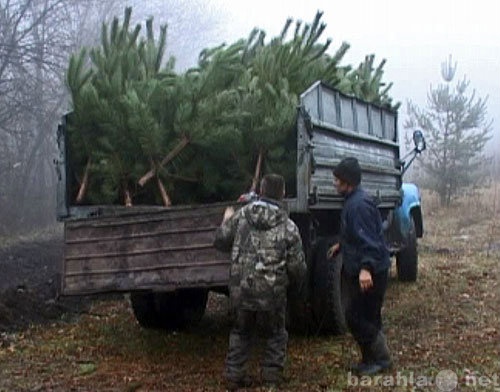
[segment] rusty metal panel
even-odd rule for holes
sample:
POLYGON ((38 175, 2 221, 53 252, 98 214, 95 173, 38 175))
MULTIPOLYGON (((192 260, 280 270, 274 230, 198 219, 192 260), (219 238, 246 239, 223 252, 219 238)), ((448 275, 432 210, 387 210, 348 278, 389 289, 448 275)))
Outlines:
POLYGON ((62 271, 61 291, 62 295, 125 291, 145 289, 164 290, 193 287, 217 287, 226 286, 229 278, 229 255, 218 251, 212 246, 215 230, 221 222, 224 209, 231 203, 214 204, 163 209, 153 208, 149 212, 143 207, 135 212, 133 207, 109 216, 102 216, 92 219, 70 220, 65 222, 65 252, 62 271))

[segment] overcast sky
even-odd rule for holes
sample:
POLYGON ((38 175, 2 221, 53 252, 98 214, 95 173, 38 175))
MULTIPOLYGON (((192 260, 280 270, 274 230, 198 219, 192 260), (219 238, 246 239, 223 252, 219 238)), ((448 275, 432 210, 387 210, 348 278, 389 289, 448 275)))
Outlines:
MULTIPOLYGON (((203 29, 215 20, 216 28, 199 41, 199 49, 224 42, 232 43, 238 38, 247 37, 252 28, 259 27, 265 30, 270 38, 280 33, 287 17, 311 23, 317 10, 325 12, 322 19, 328 26, 322 40, 333 38, 330 54, 344 41, 352 45, 342 64, 358 65, 367 54, 375 54, 377 63, 386 58, 385 81, 394 83, 391 95, 403 104, 400 110, 400 118, 404 117, 406 102, 410 99, 422 108, 426 106, 426 97, 431 84, 435 86, 442 82, 440 74, 441 64, 451 55, 458 65, 454 83, 465 76, 470 80, 469 92, 475 89, 478 97, 488 97, 488 117, 494 121, 495 145, 500 147, 500 21, 495 0, 421 0, 415 1, 393 0, 215 0, 183 0, 192 7, 207 7, 206 19, 202 16, 193 25, 203 29)), ((193 63, 200 50, 193 50, 193 63)))
POLYGON ((422 107, 426 105, 426 96, 430 86, 441 83, 440 72, 441 63, 451 55, 458 64, 455 80, 466 75, 470 82, 470 89, 475 88, 479 97, 488 97, 488 114, 494 121, 495 142, 499 140, 500 126, 500 21, 495 0, 463 0, 430 0, 409 1, 401 0, 309 0, 291 1, 253 0, 249 1, 211 0, 215 5, 223 7, 230 15, 223 27, 224 35, 230 37, 234 35, 245 36, 255 26, 261 27, 273 36, 279 33, 287 17, 311 22, 317 10, 324 11, 323 20, 327 25, 325 36, 333 39, 332 48, 338 48, 342 41, 346 41, 352 45, 346 57, 347 62, 356 65, 368 54, 374 53, 379 61, 383 58, 387 59, 385 80, 394 82, 392 96, 403 103, 410 99, 422 107))

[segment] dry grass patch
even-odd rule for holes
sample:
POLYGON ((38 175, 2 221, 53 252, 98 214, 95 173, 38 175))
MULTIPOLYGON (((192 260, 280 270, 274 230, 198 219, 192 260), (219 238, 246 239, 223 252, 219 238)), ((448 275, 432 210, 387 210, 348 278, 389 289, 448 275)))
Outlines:
MULTIPOLYGON (((483 207, 478 211, 462 208, 436 210, 425 208, 424 215, 426 233, 420 244, 420 262, 418 282, 409 284, 398 282, 393 270, 384 310, 386 331, 395 362, 394 368, 377 380, 372 378, 369 385, 354 385, 346 366, 358 357, 357 349, 351 337, 291 336, 287 372, 288 381, 280 391, 394 391, 437 390, 430 382, 444 371, 452 371, 457 377, 459 391, 492 391, 494 385, 482 386, 477 383, 481 376, 490 381, 500 374, 500 316, 500 253, 495 247, 485 248, 486 244, 500 243, 500 238, 487 231, 498 214, 496 210, 480 215, 483 207)), ((98 302, 76 322, 58 322, 44 327, 34 326, 21 333, 2 336, 0 340, 0 391, 223 391, 222 373, 230 324, 227 314, 227 299, 213 296, 210 300, 209 310, 200 325, 188 331, 175 333, 141 329, 134 318, 127 300, 111 300, 98 302)), ((250 365, 255 375, 259 364, 254 360, 250 365)))

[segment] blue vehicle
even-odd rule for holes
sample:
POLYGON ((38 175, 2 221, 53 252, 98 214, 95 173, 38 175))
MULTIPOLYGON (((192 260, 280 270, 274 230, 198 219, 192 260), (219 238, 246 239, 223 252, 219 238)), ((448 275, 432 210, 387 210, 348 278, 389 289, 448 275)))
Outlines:
POLYGON ((404 281, 417 281, 418 263, 417 238, 423 237, 423 224, 420 195, 417 186, 412 183, 403 183, 402 186, 403 197, 401 205, 395 211, 394 215, 396 220, 395 224, 398 228, 401 236, 394 252, 396 259, 396 265, 399 280, 404 281))
MULTIPOLYGON (((417 280, 418 263, 417 238, 422 238, 423 234, 423 222, 421 204, 421 197, 418 187, 412 183, 403 183, 401 187, 402 196, 402 200, 399 206, 395 209, 388 226, 388 230, 386 231, 389 247, 396 258, 396 265, 399 280, 413 282, 417 280)), ((404 174, 418 155, 427 148, 422 132, 418 130, 413 134, 414 148, 401 160, 402 166, 401 174, 404 174)))
MULTIPOLYGON (((346 156, 355 156, 361 164, 363 188, 376 199, 385 224, 387 242, 396 260, 399 279, 409 281, 416 280, 418 264, 417 238, 422 236, 423 230, 420 196, 416 185, 403 183, 402 176, 416 156, 426 148, 421 131, 414 134, 415 149, 401 160, 397 128, 397 112, 344 94, 321 82, 316 82, 301 95, 290 152, 296 156, 295 178, 287 186, 287 204, 290 216, 299 227, 308 264, 308 290, 306 299, 292 292, 288 295, 290 329, 306 329, 326 333, 343 333, 346 329, 344 314, 345 291, 342 279, 342 258, 340 254, 333 260, 327 259, 327 250, 336 241, 340 231, 340 215, 343 205, 343 197, 337 193, 333 180, 332 169, 346 156)), ((230 261, 228 254, 219 252, 212 246, 214 231, 220 223, 224 209, 229 205, 237 207, 242 203, 235 201, 170 207, 148 206, 112 206, 78 205, 70 200, 74 172, 66 125, 64 120, 58 132, 60 155, 58 160, 59 190, 58 218, 65 221, 65 254, 61 272, 61 295, 77 295, 107 292, 130 292, 131 305, 137 320, 145 327, 180 328, 196 321, 204 314, 208 291, 227 293, 230 261)))

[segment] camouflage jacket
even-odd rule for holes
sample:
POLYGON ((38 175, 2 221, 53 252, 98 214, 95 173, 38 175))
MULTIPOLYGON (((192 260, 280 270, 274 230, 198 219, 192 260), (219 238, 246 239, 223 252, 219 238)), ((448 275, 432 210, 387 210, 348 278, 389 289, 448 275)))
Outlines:
POLYGON ((306 267, 301 238, 297 226, 288 216, 285 210, 274 201, 260 199, 243 207, 217 229, 214 245, 219 250, 231 251, 230 288, 231 304, 241 309, 256 310, 271 310, 286 304, 287 288, 291 279, 298 289, 305 284, 306 267))

